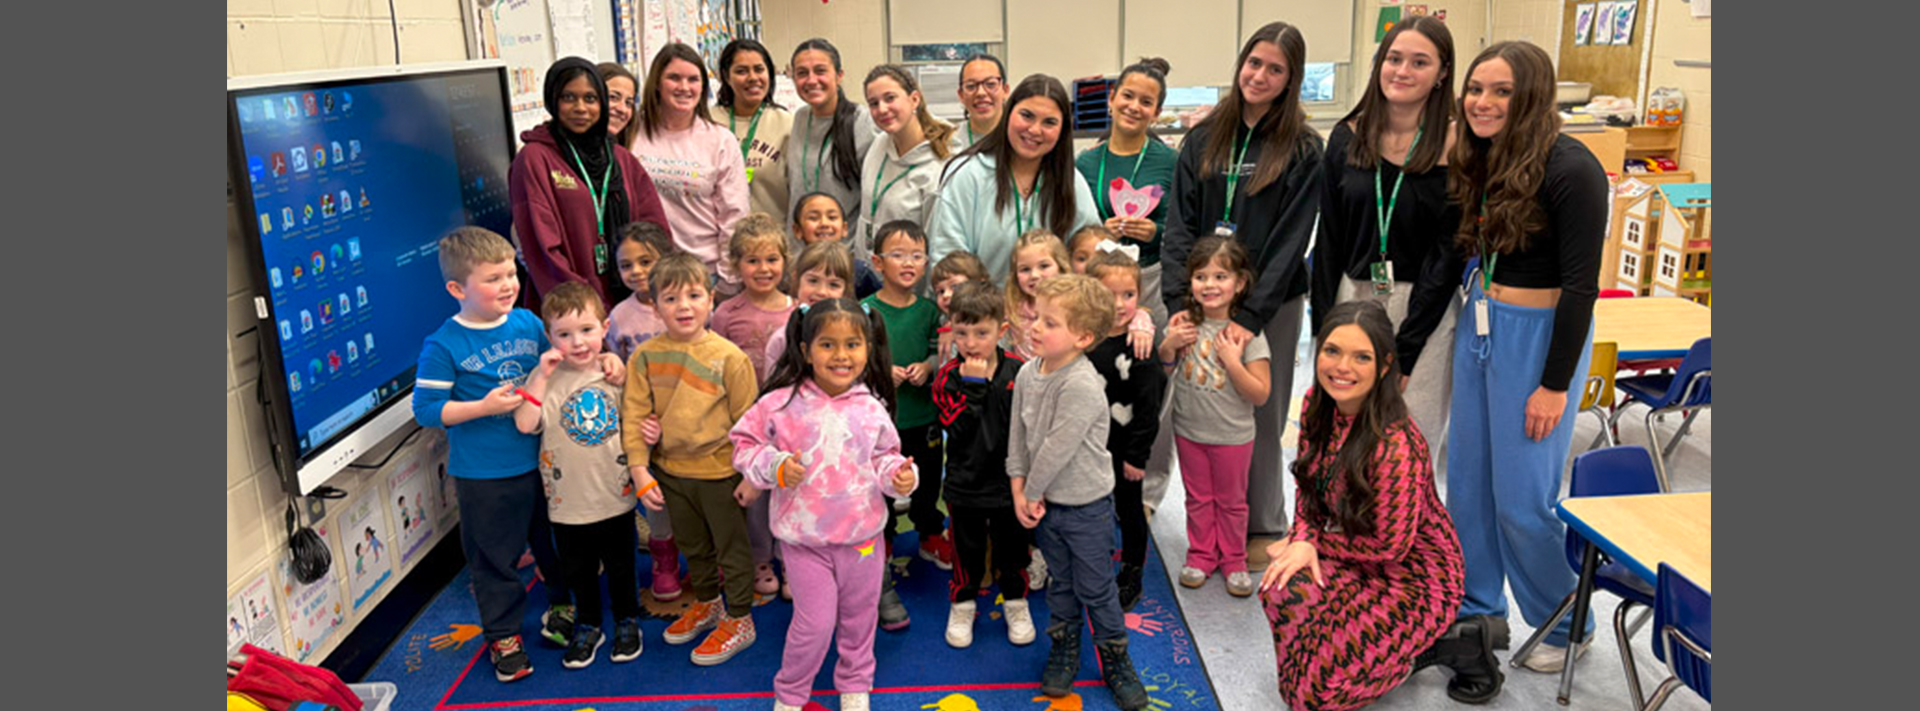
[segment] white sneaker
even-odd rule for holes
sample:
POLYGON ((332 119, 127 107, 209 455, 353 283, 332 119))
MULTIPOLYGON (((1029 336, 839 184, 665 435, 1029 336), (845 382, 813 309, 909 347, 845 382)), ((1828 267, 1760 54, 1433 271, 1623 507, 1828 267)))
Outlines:
POLYGON ((869 692, 848 692, 840 695, 840 711, 869 711, 869 692))
POLYGON ((776 699, 773 706, 773 711, 803 711, 803 707, 785 704, 776 699))
POLYGON ((977 610, 977 602, 969 600, 965 602, 957 602, 952 604, 946 629, 945 638, 948 644, 955 648, 968 648, 973 640, 973 625, 977 610))
POLYGON ((1036 639, 1036 634, 1027 600, 1023 599, 1006 600, 1003 605, 1004 616, 1008 626, 1008 638, 1011 645, 1022 646, 1032 643, 1036 639))
MULTIPOLYGON (((1556 646, 1542 642, 1529 655, 1522 660, 1521 666, 1536 672, 1547 673, 1558 673, 1564 670, 1567 650, 1565 646, 1556 646)), ((1575 651, 1576 659, 1584 655, 1593 642, 1590 635, 1575 651)))
POLYGON ((1035 549, 1031 554, 1030 564, 1027 569, 1029 590, 1044 590, 1048 580, 1047 566, 1043 557, 1035 549))

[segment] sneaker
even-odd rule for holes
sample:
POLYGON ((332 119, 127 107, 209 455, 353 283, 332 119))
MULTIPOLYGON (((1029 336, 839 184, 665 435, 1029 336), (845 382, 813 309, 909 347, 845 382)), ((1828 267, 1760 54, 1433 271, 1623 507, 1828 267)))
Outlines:
POLYGON ((691 659, 694 664, 702 666, 712 666, 725 662, 754 643, 757 637, 751 614, 739 617, 722 617, 718 624, 700 645, 692 652, 691 659))
POLYGON ((1036 631, 1033 624, 1028 602, 1024 599, 1008 600, 1003 603, 1004 616, 1008 626, 1008 638, 1010 643, 1017 646, 1022 646, 1032 643, 1036 637, 1036 631))
POLYGON ((924 538, 920 546, 919 553, 920 557, 935 564, 939 569, 949 571, 953 569, 954 555, 953 548, 945 532, 939 535, 924 538))
POLYGON ((541 636, 556 645, 565 646, 570 645, 575 627, 575 606, 570 605, 552 605, 541 616, 541 636))
POLYGON ((1226 588, 1230 595, 1243 598, 1252 596, 1254 589, 1254 582, 1247 571, 1233 571, 1226 576, 1226 588))
POLYGON ((1067 623, 1053 623, 1047 631, 1051 640, 1051 646, 1041 682, 1041 692, 1048 697, 1059 698, 1067 695, 1078 672, 1080 663, 1080 630, 1077 624, 1067 623))
POLYGON ((528 656, 524 651, 521 637, 518 634, 490 642, 489 649, 497 680, 503 682, 512 682, 529 676, 533 670, 528 656))
POLYGON ((879 622, 882 630, 894 632, 906 629, 910 624, 909 614, 897 592, 892 589, 885 590, 879 601, 879 622))
POLYGON ((969 648, 973 640, 973 626, 977 611, 977 603, 972 600, 951 603, 949 618, 946 629, 945 638, 948 644, 957 649, 969 648))
POLYGON ((1143 594, 1143 566, 1124 564, 1116 579, 1119 602, 1125 612, 1131 612, 1137 605, 1143 594))
POLYGON ((869 692, 847 692, 840 695, 840 711, 870 711, 869 692))
POLYGON ((651 590, 655 599, 664 602, 676 600, 684 592, 679 577, 679 551, 673 539, 649 540, 648 548, 652 564, 651 590))
POLYGON ((780 580, 770 563, 762 563, 756 567, 754 584, 753 589, 756 594, 770 596, 777 593, 780 587, 780 580))
POLYGON ((786 704, 776 699, 773 707, 773 711, 804 711, 803 707, 794 705, 786 704))
POLYGON ((1208 574, 1190 566, 1183 566, 1180 572, 1179 581, 1184 588, 1196 589, 1202 587, 1208 578, 1208 574))
MULTIPOLYGON (((1530 670, 1543 673, 1559 673, 1564 669, 1567 650, 1566 646, 1556 646, 1542 642, 1531 653, 1520 661, 1519 665, 1530 670)), ((1576 659, 1583 656, 1592 643, 1592 635, 1588 639, 1580 644, 1574 652, 1576 659)))
POLYGON ((615 629, 613 641, 613 649, 610 659, 616 663, 627 662, 637 658, 643 653, 643 639, 639 618, 628 618, 618 622, 615 629))
POLYGON ((722 615, 721 602, 719 598, 709 601, 697 601, 689 608, 665 631, 664 638, 669 645, 683 644, 691 641, 705 631, 716 627, 722 615))
POLYGON ((1129 711, 1135 711, 1148 707, 1150 700, 1127 653, 1128 641, 1124 638, 1096 644, 1096 652, 1101 665, 1103 680, 1110 690, 1120 708, 1129 711))
POLYGON ((594 660, 598 650, 605 640, 604 636, 594 625, 578 624, 575 628, 574 634, 562 658, 563 666, 568 669, 581 669, 590 665, 594 660))
POLYGON ((1042 555, 1036 550, 1030 550, 1030 563, 1027 570, 1029 590, 1044 590, 1048 581, 1048 575, 1047 566, 1042 555))

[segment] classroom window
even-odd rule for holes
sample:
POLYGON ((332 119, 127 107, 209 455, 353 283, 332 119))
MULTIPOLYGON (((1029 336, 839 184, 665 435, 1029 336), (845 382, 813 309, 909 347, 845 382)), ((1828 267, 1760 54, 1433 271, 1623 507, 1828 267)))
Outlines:
POLYGON ((1338 63, 1327 62, 1325 63, 1307 63, 1302 78, 1301 101, 1309 103, 1322 102, 1334 102, 1337 98, 1338 63))
POLYGON ((953 62, 962 61, 977 54, 989 54, 989 43, 977 42, 975 43, 950 43, 898 45, 899 60, 903 62, 953 62))

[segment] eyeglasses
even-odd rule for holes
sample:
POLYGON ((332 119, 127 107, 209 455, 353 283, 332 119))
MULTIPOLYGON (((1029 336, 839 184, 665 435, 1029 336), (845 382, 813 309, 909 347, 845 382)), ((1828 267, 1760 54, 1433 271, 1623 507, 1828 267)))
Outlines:
POLYGON ((964 83, 962 86, 962 91, 969 94, 977 93, 981 91, 993 92, 997 91, 1005 84, 1000 80, 996 78, 964 83))
POLYGON ((877 256, 896 262, 904 262, 914 264, 918 264, 926 262, 928 258, 927 254, 923 252, 906 252, 894 251, 878 255, 877 256))
POLYGON ((558 97, 559 103, 563 104, 586 103, 590 105, 597 105, 600 101, 598 93, 582 94, 578 94, 563 92, 558 97))

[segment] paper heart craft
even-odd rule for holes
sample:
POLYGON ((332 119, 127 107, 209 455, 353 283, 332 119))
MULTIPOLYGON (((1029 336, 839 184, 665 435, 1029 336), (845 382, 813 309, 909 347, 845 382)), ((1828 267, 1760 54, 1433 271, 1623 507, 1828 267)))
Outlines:
POLYGON ((1136 188, 1125 178, 1116 178, 1109 182, 1111 204, 1116 216, 1144 218, 1153 211, 1164 194, 1164 189, 1157 185, 1150 185, 1143 188, 1136 188))

